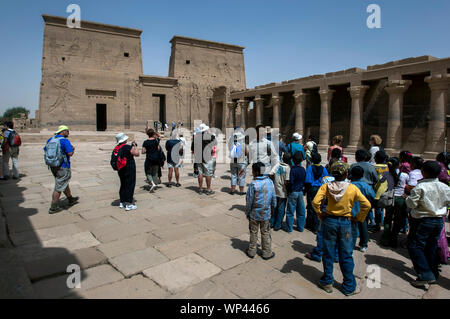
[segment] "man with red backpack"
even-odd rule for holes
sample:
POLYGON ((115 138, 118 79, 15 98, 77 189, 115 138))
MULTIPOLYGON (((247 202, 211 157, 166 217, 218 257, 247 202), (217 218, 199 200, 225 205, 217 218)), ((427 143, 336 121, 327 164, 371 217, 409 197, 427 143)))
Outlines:
POLYGON ((12 162, 12 167, 13 179, 18 179, 19 177, 18 164, 19 148, 21 145, 21 139, 19 134, 14 130, 14 126, 13 122, 6 122, 6 129, 4 133, 4 137, 2 145, 3 157, 2 164, 3 162, 3 174, 5 175, 0 177, 0 180, 5 180, 9 179, 10 175, 9 164, 10 157, 12 162))

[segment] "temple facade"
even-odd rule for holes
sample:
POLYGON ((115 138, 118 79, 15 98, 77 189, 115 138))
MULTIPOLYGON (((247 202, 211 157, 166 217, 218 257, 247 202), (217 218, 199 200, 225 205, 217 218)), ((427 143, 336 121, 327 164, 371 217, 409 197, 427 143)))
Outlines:
POLYGON ((95 130, 99 131, 142 130, 149 123, 156 121, 163 123, 183 122, 189 129, 197 119, 209 123, 214 122, 221 129, 225 129, 227 111, 226 104, 232 91, 242 90, 246 88, 243 47, 227 44, 178 36, 174 36, 170 42, 172 46, 168 76, 143 75, 141 40, 141 30, 84 21, 81 22, 81 28, 69 28, 66 24, 66 18, 42 15, 45 23, 42 65, 42 74, 39 109, 36 117, 41 128, 55 128, 62 124, 69 125, 72 130, 95 130))
POLYGON ((319 144, 319 148, 326 149, 334 135, 344 135, 344 145, 350 152, 362 146, 367 148, 370 135, 377 134, 381 136, 387 152, 394 154, 403 149, 430 157, 445 150, 445 138, 449 128, 447 120, 450 108, 448 99, 450 86, 450 58, 440 59, 429 56, 424 56, 391 62, 381 65, 368 66, 367 69, 355 68, 342 71, 306 77, 278 83, 273 83, 232 93, 228 109, 230 121, 229 126, 238 125, 246 128, 259 124, 280 128, 281 133, 290 134, 297 132, 305 136, 313 135, 319 144))

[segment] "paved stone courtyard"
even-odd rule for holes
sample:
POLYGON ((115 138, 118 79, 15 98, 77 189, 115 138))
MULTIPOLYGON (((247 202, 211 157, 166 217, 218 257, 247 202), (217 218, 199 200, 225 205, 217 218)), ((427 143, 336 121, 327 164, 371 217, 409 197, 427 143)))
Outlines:
MULTIPOLYGON (((182 188, 161 188, 151 195, 144 187, 144 157, 137 158, 137 185, 135 194, 138 210, 129 213, 119 208, 118 195, 119 179, 108 163, 113 143, 80 142, 75 144, 76 153, 72 161, 72 177, 71 188, 74 195, 80 196, 80 204, 56 215, 48 215, 54 180, 44 163, 42 144, 24 144, 21 148, 19 162, 22 178, 18 181, 7 181, 0 184, 2 216, 0 222, 0 298, 248 298, 346 298, 338 289, 343 279, 337 264, 335 268, 336 290, 330 295, 316 286, 322 272, 322 264, 313 262, 303 256, 315 246, 315 235, 308 231, 288 234, 283 231, 272 232, 274 259, 267 261, 258 256, 252 260, 244 254, 248 244, 248 223, 244 214, 245 196, 229 195, 230 185, 228 165, 218 164, 213 186, 217 194, 210 196, 196 194, 197 182, 192 175, 192 165, 186 165, 181 174, 182 188), (71 264, 78 264, 82 270, 81 289, 67 289, 67 266, 71 264)), ((413 287, 408 282, 415 276, 407 251, 404 247, 393 250, 379 247, 375 241, 382 234, 372 235, 367 253, 354 252, 355 270, 362 292, 352 298, 450 298, 450 266, 442 266, 442 279, 427 292, 413 287), (367 288, 367 265, 378 265, 381 270, 381 288, 367 288)), ((146 136, 136 132, 136 140, 140 146, 146 136)), ((163 182, 167 182, 167 165, 163 171, 163 182)), ((250 168, 246 180, 251 180, 250 168)))

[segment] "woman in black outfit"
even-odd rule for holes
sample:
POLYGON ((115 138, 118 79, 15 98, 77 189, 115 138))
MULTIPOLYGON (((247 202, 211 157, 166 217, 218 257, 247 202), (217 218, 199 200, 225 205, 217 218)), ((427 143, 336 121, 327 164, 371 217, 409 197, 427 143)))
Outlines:
POLYGON ((137 205, 133 205, 133 199, 136 182, 136 166, 135 162, 134 157, 139 157, 139 150, 137 149, 137 145, 134 141, 131 145, 127 145, 128 137, 123 133, 119 133, 116 137, 117 144, 116 148, 119 152, 119 156, 122 158, 126 158, 126 164, 123 168, 118 171, 119 179, 120 177, 121 184, 119 192, 120 198, 120 208, 124 208, 128 211, 137 209, 137 205))
POLYGON ((160 167, 160 152, 161 150, 159 136, 153 129, 149 129, 147 132, 149 139, 144 142, 142 148, 142 154, 146 154, 146 158, 144 166, 147 179, 147 181, 151 186, 150 192, 154 192, 153 191, 159 183, 159 177, 158 175, 160 167))

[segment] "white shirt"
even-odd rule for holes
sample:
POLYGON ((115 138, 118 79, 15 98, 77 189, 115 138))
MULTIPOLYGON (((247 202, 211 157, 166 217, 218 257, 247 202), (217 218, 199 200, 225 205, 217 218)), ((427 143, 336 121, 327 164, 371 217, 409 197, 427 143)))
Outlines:
MULTIPOLYGON (((406 185, 407 184, 409 179, 409 175, 405 173, 401 172, 399 176, 399 180, 398 184, 394 187, 394 196, 401 196, 404 194, 404 190, 406 185)), ((397 172, 398 174, 398 169, 397 172)))
POLYGON ((411 191, 411 195, 406 200, 407 206, 412 209, 411 214, 412 218, 435 217, 447 216, 447 208, 450 203, 450 187, 441 182, 437 179, 425 179, 419 182, 415 188, 411 191))
POLYGON ((412 170, 409 174, 408 185, 412 186, 416 186, 417 185, 419 180, 423 179, 423 177, 421 171, 422 170, 416 169, 414 170, 412 170))
POLYGON ((372 146, 369 151, 371 155, 371 157, 370 164, 375 165, 376 163, 374 158, 376 153, 381 149, 377 146, 372 146))

